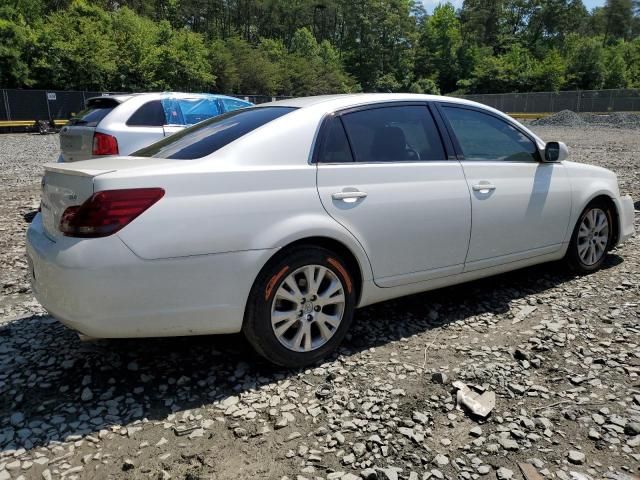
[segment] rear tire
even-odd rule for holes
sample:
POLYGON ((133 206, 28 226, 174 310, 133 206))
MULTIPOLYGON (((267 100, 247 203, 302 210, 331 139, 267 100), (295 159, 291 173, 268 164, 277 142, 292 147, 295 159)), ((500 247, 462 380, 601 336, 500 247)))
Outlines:
POLYGON ((606 259, 606 255, 611 246, 614 226, 611 209, 607 203, 602 201, 594 201, 586 207, 581 214, 575 227, 572 236, 565 258, 565 262, 572 271, 581 274, 588 274, 600 268, 606 259))
POLYGON ((258 276, 251 290, 244 318, 243 333, 258 353, 274 364, 289 367, 300 367, 314 363, 335 351, 343 339, 352 321, 356 302, 355 283, 342 258, 331 251, 321 247, 300 245, 288 250, 268 263, 258 276))

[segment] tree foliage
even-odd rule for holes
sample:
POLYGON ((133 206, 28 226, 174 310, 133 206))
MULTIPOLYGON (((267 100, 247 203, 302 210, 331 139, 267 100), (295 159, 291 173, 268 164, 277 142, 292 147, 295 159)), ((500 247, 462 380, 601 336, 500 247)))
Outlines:
POLYGON ((191 90, 242 94, 301 95, 364 91, 441 93, 536 91, 582 88, 640 87, 640 0, 606 0, 605 6, 588 11, 581 0, 465 0, 459 10, 445 1, 428 14, 419 0, 93 0, 5 0, 0 7, 0 87, 128 91, 157 90, 191 90))

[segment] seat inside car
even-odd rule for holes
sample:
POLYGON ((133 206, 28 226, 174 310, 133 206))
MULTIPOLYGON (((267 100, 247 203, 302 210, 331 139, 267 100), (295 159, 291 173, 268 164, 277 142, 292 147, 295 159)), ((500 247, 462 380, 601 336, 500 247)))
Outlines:
POLYGON ((370 160, 382 162, 387 161, 410 160, 412 159, 410 150, 407 147, 406 138, 404 132, 400 127, 394 126, 384 126, 375 131, 373 140, 370 151, 370 160))

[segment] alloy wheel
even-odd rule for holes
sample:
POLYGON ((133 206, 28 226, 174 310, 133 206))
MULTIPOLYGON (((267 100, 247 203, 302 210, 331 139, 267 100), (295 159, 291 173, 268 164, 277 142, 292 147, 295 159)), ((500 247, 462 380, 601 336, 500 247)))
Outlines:
POLYGON ((274 334, 280 343, 290 350, 297 352, 309 352, 321 347, 331 339, 337 330, 342 320, 346 302, 344 286, 336 274, 327 267, 320 265, 308 265, 297 269, 286 277, 279 286, 274 296, 271 311, 271 323, 274 334))
POLYGON ((577 239, 577 245, 578 255, 583 263, 588 266, 596 264, 604 255, 609 241, 610 229, 608 216, 601 208, 593 208, 585 214, 579 227, 577 239))

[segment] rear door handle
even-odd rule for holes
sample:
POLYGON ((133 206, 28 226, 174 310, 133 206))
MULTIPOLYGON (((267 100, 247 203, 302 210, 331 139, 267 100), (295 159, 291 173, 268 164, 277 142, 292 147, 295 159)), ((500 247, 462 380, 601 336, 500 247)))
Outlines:
POLYGON ((344 191, 340 192, 332 193, 332 198, 335 200, 351 201, 352 202, 358 199, 364 198, 367 196, 367 192, 358 191, 344 191))
POLYGON ((496 186, 487 182, 488 183, 481 183, 473 185, 472 188, 475 191, 482 192, 486 191, 486 192, 495 190, 496 186))

